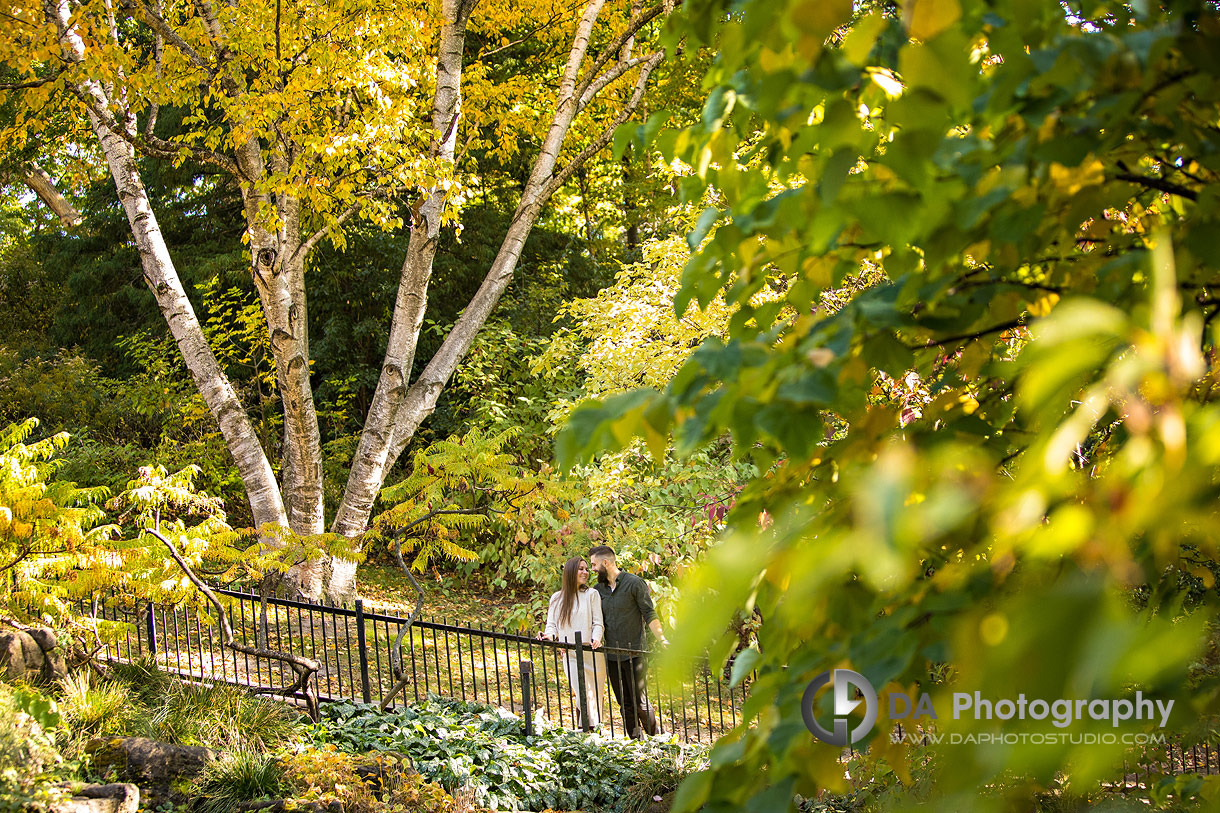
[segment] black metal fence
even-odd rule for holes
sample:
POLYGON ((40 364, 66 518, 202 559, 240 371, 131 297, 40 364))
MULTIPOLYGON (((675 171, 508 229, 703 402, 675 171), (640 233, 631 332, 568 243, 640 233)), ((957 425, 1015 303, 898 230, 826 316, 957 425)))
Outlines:
MULTIPOLYGON (((394 701, 420 700, 431 693, 503 707, 523 716, 542 717, 561 727, 580 728, 579 703, 568 681, 563 660, 574 644, 546 641, 482 625, 464 626, 441 619, 418 619, 403 641, 402 668, 412 679, 394 701), (521 662, 532 666, 523 683, 521 662)), ((380 703, 395 683, 391 665, 392 645, 406 617, 365 611, 361 600, 348 607, 268 598, 264 620, 262 599, 255 593, 216 590, 231 601, 229 611, 236 639, 254 645, 264 627, 267 647, 307 655, 322 664, 315 684, 321 702, 344 700, 380 703)), ((284 664, 223 649, 217 628, 193 609, 170 605, 123 606, 122 599, 112 599, 81 610, 104 620, 128 622, 130 632, 98 653, 114 661, 152 656, 167 671, 188 679, 267 689, 291 684, 294 676, 284 664)), ((670 690, 651 684, 646 691, 662 733, 671 733, 686 742, 710 742, 738 723, 750 680, 730 689, 727 674, 704 663, 693 664, 687 680, 670 690)), ((1139 795, 1150 792, 1164 777, 1187 774, 1220 775, 1220 749, 1207 743, 1187 744, 1171 739, 1143 746, 1106 789, 1139 795)), ((589 658, 600 694, 602 731, 616 737, 623 735, 621 713, 609 686, 604 661, 585 645, 582 656, 589 658)))
MULTIPOLYGON (((580 701, 568 682, 564 661, 574 643, 546 641, 482 625, 467 626, 436 619, 416 619, 402 645, 402 669, 412 679, 394 701, 420 700, 430 693, 503 707, 523 716, 542 717, 561 727, 580 728, 580 701), (524 692, 522 661, 531 664, 524 692)), ((262 601, 256 593, 215 590, 230 600, 229 614, 237 641, 305 655, 321 663, 315 686, 322 703, 343 700, 381 703, 395 682, 390 658, 395 638, 408 619, 397 615, 365 611, 362 601, 336 606, 273 598, 262 601)), ((102 620, 129 622, 131 631, 98 654, 116 661, 152 656, 167 671, 187 679, 225 682, 264 690, 291 684, 295 676, 283 663, 222 648, 218 628, 193 608, 165 605, 122 606, 122 600, 100 601, 86 610, 102 620)), ((672 733, 685 742, 710 742, 739 722, 749 681, 730 689, 727 674, 702 662, 692 664, 687 680, 672 689, 651 682, 645 690, 661 733, 672 733)), ((580 659, 589 664, 596 692, 588 691, 589 704, 600 701, 601 731, 612 736, 623 736, 623 721, 608 679, 605 654, 645 655, 627 650, 594 651, 584 644, 580 659)))

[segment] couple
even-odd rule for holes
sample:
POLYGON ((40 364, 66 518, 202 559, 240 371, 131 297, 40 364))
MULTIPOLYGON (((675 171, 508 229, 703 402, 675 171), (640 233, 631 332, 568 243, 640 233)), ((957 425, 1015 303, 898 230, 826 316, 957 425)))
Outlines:
MULTIPOLYGON (((644 626, 648 626, 662 646, 668 644, 654 609, 647 583, 639 577, 618 569, 614 552, 609 546, 596 546, 589 551, 589 562, 598 577, 596 587, 589 588, 589 568, 582 557, 571 557, 564 565, 561 590, 553 594, 549 603, 544 639, 573 641, 576 632, 597 651, 603 646, 641 651, 644 647, 644 626)), ((600 676, 608 674, 613 692, 622 710, 625 731, 634 739, 644 733, 655 735, 658 731, 655 714, 645 695, 646 665, 641 655, 594 652, 583 657, 590 721, 582 721, 582 728, 599 727, 602 717, 600 676)), ((575 650, 567 650, 564 659, 566 674, 578 706, 578 680, 575 650)))

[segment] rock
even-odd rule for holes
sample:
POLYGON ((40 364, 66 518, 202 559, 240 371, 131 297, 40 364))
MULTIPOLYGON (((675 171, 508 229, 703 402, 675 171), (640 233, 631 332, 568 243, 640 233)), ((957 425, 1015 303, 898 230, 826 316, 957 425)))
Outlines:
POLYGON ((191 779, 198 775, 207 764, 218 757, 219 753, 205 747, 170 744, 142 737, 120 737, 90 740, 85 749, 95 758, 95 764, 118 768, 121 776, 141 784, 167 783, 180 778, 191 779))
POLYGON ((59 644, 57 635, 52 629, 43 627, 35 627, 26 632, 35 642, 44 653, 47 653, 58 648, 59 644))
POLYGON ((55 683, 68 675, 68 669, 65 657, 63 651, 59 649, 54 649, 45 653, 46 657, 44 665, 44 671, 43 680, 48 683, 55 683))
POLYGON ((11 681, 20 680, 52 683, 67 675, 66 660, 54 630, 46 628, 32 628, 27 630, 11 629, 0 631, 0 677, 11 681))
POLYGON ((134 784, 117 784, 93 785, 82 788, 73 797, 51 803, 47 809, 49 813, 137 813, 140 801, 140 791, 134 784))
POLYGON ((188 802, 187 790, 192 780, 201 773, 205 766, 219 756, 218 752, 203 747, 169 744, 142 737, 120 737, 90 740, 84 748, 90 754, 93 767, 100 772, 112 770, 122 779, 135 783, 147 792, 146 806, 151 807, 167 802, 178 806, 188 802))
POLYGON ((0 669, 2 669, 2 676, 9 681, 16 681, 25 679, 26 673, 24 650, 20 637, 20 633, 13 631, 0 632, 0 669))
POLYGON ((22 647, 27 672, 41 675, 45 661, 43 650, 35 639, 27 632, 18 632, 22 647))

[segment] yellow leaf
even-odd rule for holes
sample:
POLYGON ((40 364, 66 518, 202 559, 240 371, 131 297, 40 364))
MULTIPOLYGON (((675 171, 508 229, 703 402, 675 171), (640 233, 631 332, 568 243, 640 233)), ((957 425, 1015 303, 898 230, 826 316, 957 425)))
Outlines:
POLYGON ((1060 297, 1057 293, 1050 292, 1041 297, 1029 306, 1029 311, 1032 315, 1040 317, 1048 315, 1053 307, 1059 301, 1060 297))
POLYGON ((961 18, 961 8, 958 0, 911 0, 904 5, 903 14, 910 36, 915 39, 926 42, 956 23, 961 18))
POLYGON ((1084 163, 1077 167, 1067 167, 1056 162, 1052 163, 1050 167, 1050 178, 1052 182, 1068 195, 1074 194, 1083 188, 1103 183, 1105 179, 1104 166, 1100 160, 1094 158, 1091 162, 1084 163))

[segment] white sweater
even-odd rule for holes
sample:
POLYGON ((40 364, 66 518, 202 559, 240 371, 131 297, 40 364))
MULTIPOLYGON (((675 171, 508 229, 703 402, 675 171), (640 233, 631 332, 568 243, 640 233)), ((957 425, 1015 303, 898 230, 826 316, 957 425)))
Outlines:
POLYGON ((549 602, 545 631, 546 635, 560 641, 574 642, 576 632, 580 631, 582 643, 589 644, 595 641, 602 642, 604 629, 600 595, 596 589, 588 588, 582 591, 578 591, 573 602, 568 623, 561 625, 558 620, 562 595, 561 591, 554 592, 549 602))

